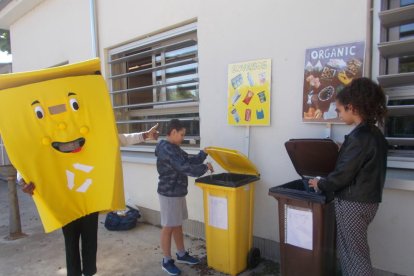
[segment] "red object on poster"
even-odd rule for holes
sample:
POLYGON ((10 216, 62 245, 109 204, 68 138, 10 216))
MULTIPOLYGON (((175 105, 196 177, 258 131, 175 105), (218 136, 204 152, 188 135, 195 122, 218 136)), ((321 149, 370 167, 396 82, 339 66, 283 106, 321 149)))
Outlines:
POLYGON ((244 99, 243 98, 243 102, 247 105, 249 104, 254 94, 252 91, 248 90, 248 91, 244 99))

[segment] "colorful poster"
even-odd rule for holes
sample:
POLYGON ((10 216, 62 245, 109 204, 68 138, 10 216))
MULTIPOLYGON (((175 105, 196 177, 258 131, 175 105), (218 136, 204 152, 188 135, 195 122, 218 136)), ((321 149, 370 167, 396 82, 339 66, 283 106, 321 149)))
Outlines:
POLYGON ((358 78, 363 76, 364 54, 364 42, 357 42, 353 43, 310 49, 306 50, 305 61, 303 99, 303 106, 302 117, 304 122, 340 122, 336 111, 335 95, 354 79, 358 78))
POLYGON ((271 74, 271 59, 266 59, 260 60, 233 64, 228 65, 228 123, 231 125, 263 125, 261 126, 270 125, 270 96, 271 74))

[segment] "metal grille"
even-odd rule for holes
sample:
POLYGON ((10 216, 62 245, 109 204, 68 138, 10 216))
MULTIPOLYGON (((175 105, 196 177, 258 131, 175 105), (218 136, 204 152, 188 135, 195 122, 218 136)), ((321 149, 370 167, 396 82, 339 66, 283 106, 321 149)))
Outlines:
POLYGON ((198 51, 196 23, 184 26, 162 33, 110 50, 108 58, 110 89, 115 115, 120 133, 128 133, 145 131, 158 122, 161 137, 165 135, 167 123, 174 117, 182 120, 186 128, 186 137, 185 144, 196 146, 200 144, 199 118, 198 61, 198 51))

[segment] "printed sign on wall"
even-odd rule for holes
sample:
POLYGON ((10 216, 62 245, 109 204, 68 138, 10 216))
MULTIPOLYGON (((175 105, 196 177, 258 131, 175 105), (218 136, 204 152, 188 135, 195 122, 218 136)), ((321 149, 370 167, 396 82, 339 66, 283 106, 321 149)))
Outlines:
POLYGON ((352 43, 311 49, 306 49, 305 63, 303 93, 303 108, 302 117, 304 122, 340 122, 336 110, 335 95, 340 91, 354 79, 359 78, 363 76, 364 55, 364 42, 356 42, 352 43))
POLYGON ((266 59, 260 60, 233 64, 228 65, 228 123, 231 125, 270 125, 270 95, 271 73, 271 59, 266 59))

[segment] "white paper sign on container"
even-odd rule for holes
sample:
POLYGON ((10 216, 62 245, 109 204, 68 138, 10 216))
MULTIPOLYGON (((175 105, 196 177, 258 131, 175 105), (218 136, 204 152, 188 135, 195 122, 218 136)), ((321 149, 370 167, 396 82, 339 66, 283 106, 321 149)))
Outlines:
POLYGON ((225 230, 229 229, 228 228, 228 205, 227 198, 222 197, 218 197, 209 195, 208 197, 209 215, 209 222, 208 220, 209 225, 218 228, 225 230))
POLYGON ((285 222, 285 239, 286 243, 302 248, 313 250, 313 218, 311 209, 304 209, 286 205, 285 222))

